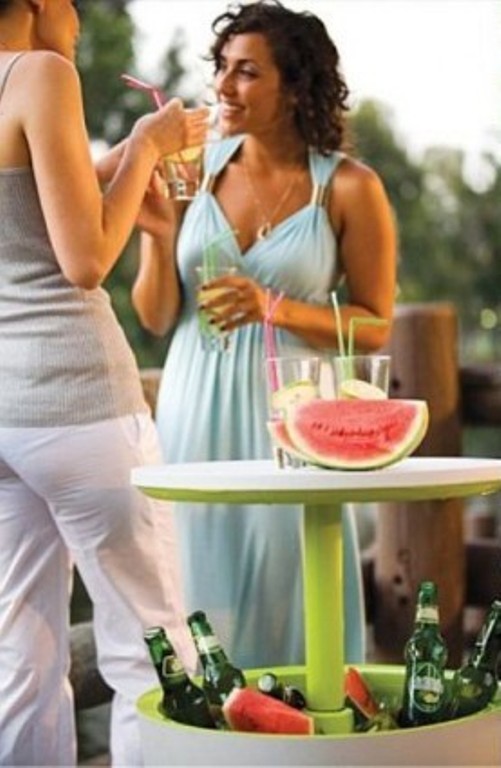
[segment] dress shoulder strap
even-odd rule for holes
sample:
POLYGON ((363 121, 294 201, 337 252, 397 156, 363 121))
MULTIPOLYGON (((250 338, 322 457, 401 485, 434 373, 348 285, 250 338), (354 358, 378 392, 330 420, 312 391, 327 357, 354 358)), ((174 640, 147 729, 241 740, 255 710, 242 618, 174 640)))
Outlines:
POLYGON ((328 155, 322 155, 310 148, 309 156, 310 172, 312 177, 313 185, 312 195, 310 201, 311 205, 325 206, 331 181, 334 174, 341 161, 346 157, 345 153, 336 150, 328 155))
POLYGON ((9 61, 6 68, 1 81, 0 82, 0 99, 1 99, 9 76, 15 63, 27 52, 25 51, 20 51, 13 56, 9 61))
POLYGON ((206 145, 204 156, 204 165, 205 171, 201 186, 202 191, 212 192, 217 175, 222 171, 230 159, 240 146, 244 139, 244 134, 239 134, 218 141, 210 142, 206 145))

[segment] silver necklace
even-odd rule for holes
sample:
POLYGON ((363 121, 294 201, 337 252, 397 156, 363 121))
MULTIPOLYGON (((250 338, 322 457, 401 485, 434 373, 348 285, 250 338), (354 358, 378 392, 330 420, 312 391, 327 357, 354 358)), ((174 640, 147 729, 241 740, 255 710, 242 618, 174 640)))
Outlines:
POLYGON ((257 209, 262 222, 261 226, 258 227, 256 234, 257 240, 261 241, 268 237, 274 227, 273 222, 292 191, 297 181, 297 174, 294 175, 285 189, 277 204, 270 215, 266 216, 262 203, 257 194, 245 157, 243 155, 242 162, 246 181, 253 198, 254 204, 257 209))

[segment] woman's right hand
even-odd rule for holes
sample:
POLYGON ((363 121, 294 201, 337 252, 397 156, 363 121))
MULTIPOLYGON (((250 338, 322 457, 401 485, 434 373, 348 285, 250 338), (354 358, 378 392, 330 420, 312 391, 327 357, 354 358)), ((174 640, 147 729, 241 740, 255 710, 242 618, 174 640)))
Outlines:
POLYGON ((206 106, 195 109, 185 110, 179 98, 174 98, 157 111, 143 116, 136 123, 131 134, 131 138, 137 137, 150 142, 153 147, 158 158, 175 153, 186 147, 202 145, 206 139, 208 127, 209 110, 206 106))

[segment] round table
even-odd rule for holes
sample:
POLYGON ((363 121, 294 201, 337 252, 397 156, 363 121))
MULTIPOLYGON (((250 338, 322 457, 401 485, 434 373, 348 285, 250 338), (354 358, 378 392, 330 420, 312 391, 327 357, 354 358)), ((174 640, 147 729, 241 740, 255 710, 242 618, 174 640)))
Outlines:
POLYGON ((412 457, 381 470, 363 471, 335 471, 309 466, 298 469, 278 469, 272 461, 221 461, 140 467, 132 471, 132 483, 150 496, 179 502, 300 504, 304 506, 304 553, 303 570, 305 589, 305 683, 308 706, 315 719, 316 728, 326 734, 346 734, 352 732, 352 713, 344 704, 344 685, 342 549, 342 505, 349 502, 416 501, 465 497, 501 491, 501 461, 494 459, 460 458, 422 458, 412 457))

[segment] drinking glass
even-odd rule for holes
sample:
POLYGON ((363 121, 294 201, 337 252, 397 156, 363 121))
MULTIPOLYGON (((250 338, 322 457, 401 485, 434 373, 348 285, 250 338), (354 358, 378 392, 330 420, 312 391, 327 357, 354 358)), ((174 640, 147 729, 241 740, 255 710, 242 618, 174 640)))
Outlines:
POLYGON ((270 357, 265 360, 265 366, 268 412, 268 426, 272 443, 273 453, 276 464, 279 468, 297 468, 304 466, 305 462, 286 450, 283 445, 278 445, 273 434, 275 430, 281 429, 288 410, 298 404, 319 397, 321 361, 319 357, 294 357, 270 357))
MULTIPOLYGON (((208 310, 198 307, 198 319, 201 343, 204 351, 210 351, 223 352, 228 350, 230 345, 230 332, 221 329, 217 322, 209 322, 216 319, 226 305, 221 305, 208 310)), ((220 264, 209 267, 201 266, 195 267, 197 279, 197 304, 199 305, 223 295, 232 289, 220 287, 210 288, 210 281, 218 278, 237 274, 236 266, 220 264)))
POLYGON ((200 187, 203 146, 197 146, 181 150, 174 154, 166 156, 164 159, 166 177, 165 182, 166 195, 169 199, 190 201, 195 197, 198 192, 200 187))
MULTIPOLYGON (((166 175, 165 184, 165 194, 169 199, 191 201, 198 193, 200 189, 202 173, 202 164, 204 149, 204 145, 200 145, 183 149, 164 158, 165 171, 166 175)), ((210 142, 219 140, 221 136, 218 128, 219 106, 215 105, 209 108, 209 118, 207 134, 205 141, 210 142)))
POLYGON ((335 396, 339 399, 383 399, 388 397, 390 376, 390 355, 366 354, 365 355, 343 356, 339 355, 333 359, 333 367, 335 396))

